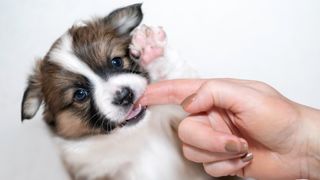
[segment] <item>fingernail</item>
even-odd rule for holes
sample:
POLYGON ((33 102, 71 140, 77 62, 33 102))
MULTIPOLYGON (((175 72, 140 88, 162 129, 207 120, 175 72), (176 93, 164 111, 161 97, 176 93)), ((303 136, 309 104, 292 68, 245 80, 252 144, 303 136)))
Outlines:
POLYGON ((227 142, 225 146, 225 150, 228 152, 234 153, 238 153, 239 151, 239 149, 236 142, 231 140, 227 141, 227 142))
POLYGON ((242 142, 241 141, 240 146, 239 148, 238 143, 232 140, 231 140, 227 141, 227 142, 225 146, 225 150, 228 152, 235 153, 246 153, 248 150, 248 146, 246 142, 242 142))
POLYGON ((186 98, 182 101, 181 105, 183 108, 187 108, 194 100, 196 95, 196 93, 195 93, 191 95, 186 98))
POLYGON ((247 153, 248 151, 248 145, 246 141, 242 139, 240 139, 240 144, 241 142, 240 149, 240 153, 247 153))
POLYGON ((248 162, 252 160, 253 158, 253 153, 247 153, 246 155, 241 158, 242 162, 248 162))

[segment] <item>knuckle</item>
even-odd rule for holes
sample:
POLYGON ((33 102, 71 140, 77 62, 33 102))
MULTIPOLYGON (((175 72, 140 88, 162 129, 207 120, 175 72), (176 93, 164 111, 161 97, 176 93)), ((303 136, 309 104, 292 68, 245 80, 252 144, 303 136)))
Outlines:
POLYGON ((214 163, 209 163, 211 164, 207 163, 207 164, 205 163, 203 164, 205 172, 210 175, 214 177, 220 177, 227 176, 231 174, 230 170, 228 171, 229 170, 221 167, 222 166, 217 165, 214 163))
POLYGON ((193 154, 191 152, 189 147, 185 145, 183 145, 182 150, 183 150, 183 154, 186 159, 192 161, 194 161, 193 154))
POLYGON ((214 168, 212 167, 215 165, 211 164, 203 164, 204 169, 206 173, 214 177, 220 177, 224 175, 220 175, 222 174, 214 168))
POLYGON ((207 81, 203 84, 203 88, 208 89, 206 88, 211 88, 218 82, 213 81, 215 80, 209 80, 211 81, 207 81))
POLYGON ((187 118, 182 121, 181 122, 178 127, 178 135, 180 139, 184 142, 185 142, 188 137, 188 136, 190 133, 189 129, 190 127, 189 123, 190 119, 191 118, 187 118))
POLYGON ((203 161, 201 159, 200 155, 196 152, 189 146, 184 144, 182 148, 183 154, 186 159, 190 161, 192 161, 198 163, 202 163, 203 161))
POLYGON ((249 85, 251 85, 262 89, 266 89, 270 87, 269 85, 264 82, 255 80, 251 80, 250 82, 249 80, 249 85))

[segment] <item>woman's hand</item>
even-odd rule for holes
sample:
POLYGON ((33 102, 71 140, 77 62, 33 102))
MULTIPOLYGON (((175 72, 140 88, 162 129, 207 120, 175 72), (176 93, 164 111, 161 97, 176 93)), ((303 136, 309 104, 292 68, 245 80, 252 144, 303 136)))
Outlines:
POLYGON ((287 179, 306 178, 315 179, 320 178, 320 111, 300 105, 287 99, 270 86, 261 82, 244 80, 228 79, 214 79, 208 80, 199 79, 195 80, 176 80, 160 82, 149 86, 140 102, 142 105, 164 104, 170 103, 181 104, 190 115, 179 125, 179 136, 183 143, 183 151, 186 158, 195 162, 202 163, 207 173, 213 176, 237 175, 244 177, 253 177, 259 179, 287 179))

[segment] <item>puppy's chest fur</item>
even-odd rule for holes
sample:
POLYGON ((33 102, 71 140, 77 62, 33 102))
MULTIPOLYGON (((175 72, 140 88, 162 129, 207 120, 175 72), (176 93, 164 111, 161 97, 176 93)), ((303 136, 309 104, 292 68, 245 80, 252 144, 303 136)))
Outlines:
POLYGON ((146 179, 150 180, 165 179, 206 179, 206 177, 197 166, 186 161, 182 158, 181 153, 178 147, 178 143, 173 125, 176 118, 181 118, 183 113, 178 107, 170 106, 157 106, 149 109, 146 116, 143 121, 139 124, 137 128, 133 128, 122 134, 95 136, 79 140, 67 140, 57 137, 56 139, 59 145, 63 159, 68 169, 73 175, 72 179, 110 179, 123 180, 146 179))

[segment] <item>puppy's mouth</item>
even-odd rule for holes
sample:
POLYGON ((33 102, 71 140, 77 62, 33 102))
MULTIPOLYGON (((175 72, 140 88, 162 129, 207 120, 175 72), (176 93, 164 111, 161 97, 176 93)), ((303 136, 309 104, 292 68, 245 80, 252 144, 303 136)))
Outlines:
POLYGON ((119 124, 120 127, 135 125, 136 124, 144 117, 147 107, 140 105, 142 104, 139 104, 132 106, 128 112, 124 121, 119 124))

